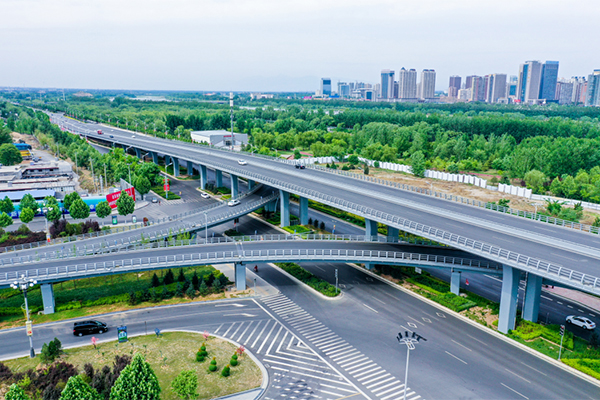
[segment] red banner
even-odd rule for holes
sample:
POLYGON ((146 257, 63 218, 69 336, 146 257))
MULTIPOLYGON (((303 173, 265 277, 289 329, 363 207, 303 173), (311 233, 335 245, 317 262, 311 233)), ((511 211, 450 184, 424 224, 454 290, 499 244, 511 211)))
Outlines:
MULTIPOLYGON (((122 191, 121 191, 106 195, 106 199, 112 209, 116 208, 117 206, 116 202, 121 195, 122 191)), ((135 200, 135 190, 133 187, 125 190, 126 193, 135 200)))
POLYGON ((164 191, 167 192, 170 190, 170 185, 168 184, 164 184, 164 191))

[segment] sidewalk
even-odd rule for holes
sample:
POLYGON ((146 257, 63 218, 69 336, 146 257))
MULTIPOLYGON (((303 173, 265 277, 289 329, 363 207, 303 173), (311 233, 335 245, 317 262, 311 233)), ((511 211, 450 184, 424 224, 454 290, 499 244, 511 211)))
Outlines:
POLYGON ((596 311, 600 312, 600 298, 575 290, 559 287, 553 288, 549 286, 544 288, 542 290, 562 297, 571 300, 596 311))

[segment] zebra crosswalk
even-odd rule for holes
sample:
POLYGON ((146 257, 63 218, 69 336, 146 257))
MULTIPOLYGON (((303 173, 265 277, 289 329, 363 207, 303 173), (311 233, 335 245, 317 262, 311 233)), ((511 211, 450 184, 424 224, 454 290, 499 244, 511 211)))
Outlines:
POLYGON ((403 399, 406 391, 406 399, 413 400, 421 399, 421 396, 409 387, 407 388, 402 382, 331 330, 284 295, 280 294, 265 297, 260 300, 264 305, 297 333, 308 343, 331 359, 340 369, 354 379, 360 388, 366 395, 382 400, 398 400, 403 399))
POLYGON ((355 386, 281 323, 274 319, 257 319, 259 320, 240 321, 221 324, 213 333, 242 344, 261 360, 271 375, 271 384, 265 395, 264 399, 271 400, 283 398, 296 399, 314 399, 333 400, 349 396, 354 396, 359 399, 356 395, 360 393, 355 386))

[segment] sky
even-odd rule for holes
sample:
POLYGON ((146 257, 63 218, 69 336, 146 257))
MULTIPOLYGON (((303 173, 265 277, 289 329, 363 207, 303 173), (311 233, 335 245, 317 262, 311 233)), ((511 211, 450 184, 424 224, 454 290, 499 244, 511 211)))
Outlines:
POLYGON ((450 75, 518 74, 519 65, 528 60, 556 60, 560 62, 559 77, 586 76, 600 67, 600 2, 595 0, 418 0, 31 0, 0 0, 0 86, 148 90, 232 91, 316 91, 322 77, 330 77, 334 86, 338 80, 378 83, 382 69, 435 69, 437 73, 436 90, 446 90, 450 75))

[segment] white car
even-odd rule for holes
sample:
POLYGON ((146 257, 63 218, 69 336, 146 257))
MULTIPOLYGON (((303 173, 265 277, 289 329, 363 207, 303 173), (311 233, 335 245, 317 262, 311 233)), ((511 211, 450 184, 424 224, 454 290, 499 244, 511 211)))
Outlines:
POLYGON ((201 193, 201 197, 206 199, 210 198, 210 195, 206 193, 202 192, 204 193, 201 193))
POLYGON ((239 159, 238 162, 239 165, 247 165, 247 162, 245 160, 239 159))
POLYGON ((566 317, 566 322, 580 327, 586 330, 590 330, 595 329, 596 325, 594 322, 589 319, 585 317, 581 316, 580 316, 571 315, 566 317))
POLYGON ((240 201, 236 199, 233 199, 228 202, 228 206, 233 207, 231 206, 236 206, 240 204, 240 201))

